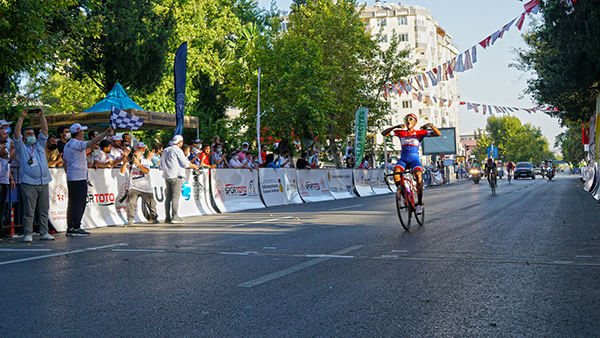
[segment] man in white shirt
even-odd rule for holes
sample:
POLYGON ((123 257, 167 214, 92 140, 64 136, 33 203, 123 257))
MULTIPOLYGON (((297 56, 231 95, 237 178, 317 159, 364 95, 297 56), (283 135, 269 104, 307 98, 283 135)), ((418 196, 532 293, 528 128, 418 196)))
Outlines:
POLYGON ((101 168, 112 168, 112 163, 109 159, 112 147, 110 141, 106 140, 102 140, 99 145, 98 153, 93 156, 94 166, 101 168))
POLYGON ((90 148, 105 138, 108 134, 114 131, 110 127, 93 139, 88 141, 84 141, 84 131, 88 128, 76 123, 69 128, 71 134, 71 138, 64 147, 63 158, 64 167, 66 172, 68 192, 67 221, 67 231, 66 235, 71 237, 89 235, 89 233, 81 228, 81 221, 86 208, 87 196, 87 187, 88 171, 86 159, 86 149, 90 148))
POLYGON ((179 218, 178 214, 179 200, 181 193, 186 168, 199 169, 198 165, 192 164, 185 156, 181 148, 183 145, 183 137, 180 135, 175 135, 172 141, 173 145, 164 149, 161 155, 160 168, 163 172, 163 177, 166 183, 165 196, 165 212, 166 216, 165 223, 185 223, 179 218))
POLYGON ((108 155, 108 159, 112 166, 117 166, 121 164, 124 160, 125 158, 123 155, 123 151, 121 148, 122 137, 119 135, 113 135, 110 140, 112 141, 110 153, 108 155))
MULTIPOLYGON (((124 176, 128 174, 130 186, 127 195, 126 212, 127 210, 127 224, 132 226, 135 215, 135 204, 137 203, 138 197, 142 197, 143 202, 148 206, 149 216, 148 220, 152 223, 159 223, 157 218, 156 205, 153 193, 151 178, 149 174, 152 162, 143 156, 147 147, 142 141, 136 145, 136 149, 131 160, 121 167, 120 174, 124 176)), ((129 150, 124 153, 127 158, 129 150)))

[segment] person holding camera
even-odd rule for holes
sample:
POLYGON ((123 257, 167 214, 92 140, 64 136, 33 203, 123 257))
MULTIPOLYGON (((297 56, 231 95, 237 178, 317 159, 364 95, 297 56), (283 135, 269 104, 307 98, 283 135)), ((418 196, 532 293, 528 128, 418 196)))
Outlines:
POLYGON ((159 223, 156 208, 149 168, 152 166, 152 162, 143 156, 147 147, 143 142, 139 142, 136 146, 136 150, 132 152, 131 150, 126 150, 124 154, 128 157, 128 162, 120 168, 120 174, 124 176, 128 173, 129 183, 129 188, 125 196, 126 200, 127 224, 132 226, 135 215, 135 205, 140 196, 144 203, 148 206, 149 216, 148 220, 152 223, 159 223))
POLYGON ((86 158, 86 149, 90 148, 101 141, 109 134, 113 132, 112 127, 107 128, 103 133, 88 141, 84 141, 84 131, 88 128, 78 123, 74 123, 69 129, 71 134, 71 138, 65 146, 63 156, 63 162, 67 178, 68 197, 67 214, 67 231, 66 235, 72 237, 89 235, 89 233, 81 228, 81 222, 86 208, 88 183, 88 170, 86 158))
POLYGON ((48 224, 49 204, 49 192, 48 183, 53 181, 49 171, 45 151, 46 145, 48 138, 48 127, 46 119, 41 108, 30 108, 22 111, 15 128, 15 149, 21 162, 20 177, 20 187, 24 205, 23 218, 24 242, 30 242, 34 239, 32 238, 33 230, 33 224, 36 208, 39 208, 39 229, 42 240, 52 240, 55 238, 49 234, 48 224), (23 120, 27 115, 39 115, 42 129, 37 139, 34 130, 30 127, 22 128, 23 120))

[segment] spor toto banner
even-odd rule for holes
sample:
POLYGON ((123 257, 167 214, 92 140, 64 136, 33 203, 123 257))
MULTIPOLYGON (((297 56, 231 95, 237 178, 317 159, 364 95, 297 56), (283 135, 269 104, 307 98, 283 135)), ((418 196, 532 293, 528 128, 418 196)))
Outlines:
POLYGON ((264 208, 265 206, 261 200, 259 193, 259 181, 258 170, 240 169, 213 169, 211 172, 211 181, 212 195, 215 203, 220 212, 232 212, 251 209, 264 208))
POLYGON ((365 169, 356 169, 353 171, 354 179, 354 185, 359 196, 368 196, 375 195, 375 192, 371 189, 370 176, 369 170, 365 169))
POLYGON ((327 169, 327 175, 329 186, 331 193, 336 199, 340 199, 351 198, 356 197, 353 190, 353 184, 352 169, 327 169))
POLYGON ((296 176, 298 184, 298 190, 302 199, 306 202, 313 202, 330 200, 334 200, 334 198, 330 191, 327 180, 327 171, 318 169, 309 170, 305 169, 296 170, 296 176))
MULTIPOLYGON (((127 176, 120 175, 118 167, 111 169, 88 169, 89 180, 86 209, 82 221, 82 227, 86 229, 114 225, 125 225, 127 220, 126 211, 126 201, 119 203, 121 197, 129 187, 127 176)), ((216 213, 210 205, 210 197, 208 171, 198 171, 196 175, 193 170, 187 170, 182 189, 179 206, 179 217, 206 215, 216 213)), ((66 213, 68 202, 68 189, 64 169, 50 168, 50 172, 53 179, 49 184, 50 203, 49 220, 57 231, 67 231, 66 213)), ((165 217, 164 203, 165 197, 165 182, 162 176, 162 172, 156 169, 150 169, 150 173, 158 217, 162 221, 165 217)), ((140 197, 135 204, 135 221, 140 222, 146 221, 142 212, 142 201, 140 197)))

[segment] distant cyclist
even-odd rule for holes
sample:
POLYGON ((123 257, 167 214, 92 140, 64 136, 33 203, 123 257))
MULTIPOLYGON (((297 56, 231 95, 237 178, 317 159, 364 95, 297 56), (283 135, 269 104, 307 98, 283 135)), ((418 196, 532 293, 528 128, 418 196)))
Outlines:
POLYGON ((495 186, 497 181, 496 164, 492 158, 488 158, 485 168, 488 180, 491 185, 493 183, 495 186))
POLYGON ((511 161, 509 161, 506 166, 507 172, 508 170, 508 173, 509 177, 512 173, 512 172, 515 168, 515 166, 513 162, 511 161))
MULTIPOLYGON (((417 186, 418 202, 416 208, 416 214, 422 214, 422 208, 423 183, 422 172, 422 166, 419 157, 419 146, 424 137, 437 137, 442 134, 437 128, 430 123, 423 125, 420 130, 414 130, 417 123, 417 116, 413 113, 409 113, 404 117, 405 124, 401 124, 385 129, 380 133, 384 136, 396 136, 400 138, 402 150, 400 159, 398 160, 394 169, 395 172, 404 172, 408 165, 412 170, 416 178, 417 186), (427 131, 426 128, 431 128, 433 131, 427 131)), ((396 185, 400 185, 400 177, 396 174, 394 177, 396 185)))

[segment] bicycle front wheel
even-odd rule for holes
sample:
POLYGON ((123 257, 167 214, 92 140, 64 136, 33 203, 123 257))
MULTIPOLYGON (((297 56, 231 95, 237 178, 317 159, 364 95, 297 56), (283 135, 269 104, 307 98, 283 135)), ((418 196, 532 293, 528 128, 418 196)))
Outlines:
POLYGON ((396 192, 396 200, 398 216, 401 224, 404 229, 408 231, 410 227, 410 217, 411 213, 410 202, 406 198, 406 193, 405 189, 401 186, 399 186, 396 192))
POLYGON ((423 226, 425 217, 425 211, 424 204, 421 205, 422 211, 422 213, 421 214, 417 214, 415 211, 415 218, 417 222, 420 226, 423 226))

